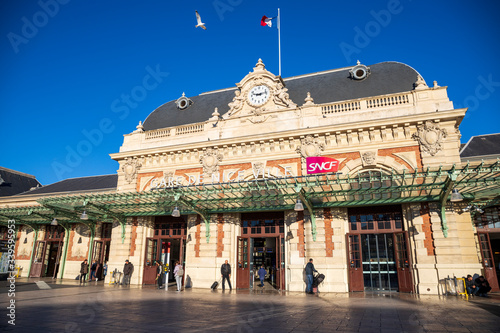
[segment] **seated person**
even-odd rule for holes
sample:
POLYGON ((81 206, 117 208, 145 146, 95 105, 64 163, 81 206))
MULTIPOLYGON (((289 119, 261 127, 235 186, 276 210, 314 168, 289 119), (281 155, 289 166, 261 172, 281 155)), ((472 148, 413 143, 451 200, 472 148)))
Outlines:
POLYGON ((485 276, 479 276, 475 281, 478 288, 477 294, 482 297, 486 297, 488 292, 491 290, 491 286, 490 288, 488 281, 483 277, 485 276))
POLYGON ((478 288, 473 280, 472 276, 469 274, 466 279, 465 282, 465 283, 467 294, 472 295, 476 295, 478 291, 479 288, 478 288))

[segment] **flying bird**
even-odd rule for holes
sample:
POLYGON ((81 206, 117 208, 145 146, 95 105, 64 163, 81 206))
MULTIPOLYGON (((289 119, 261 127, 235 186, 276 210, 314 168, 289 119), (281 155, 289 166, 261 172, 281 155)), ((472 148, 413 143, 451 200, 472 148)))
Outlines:
POLYGON ((205 22, 204 24, 201 20, 201 18, 198 12, 196 11, 195 10, 196 14, 197 24, 195 27, 200 27, 204 29, 204 30, 208 29, 205 27, 205 22))

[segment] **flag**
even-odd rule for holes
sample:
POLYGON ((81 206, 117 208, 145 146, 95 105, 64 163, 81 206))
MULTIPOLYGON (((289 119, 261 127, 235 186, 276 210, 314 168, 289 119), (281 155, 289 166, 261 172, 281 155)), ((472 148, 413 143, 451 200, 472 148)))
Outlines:
POLYGON ((261 20, 261 26, 266 26, 273 27, 273 21, 275 25, 276 21, 276 17, 269 18, 264 15, 261 20))

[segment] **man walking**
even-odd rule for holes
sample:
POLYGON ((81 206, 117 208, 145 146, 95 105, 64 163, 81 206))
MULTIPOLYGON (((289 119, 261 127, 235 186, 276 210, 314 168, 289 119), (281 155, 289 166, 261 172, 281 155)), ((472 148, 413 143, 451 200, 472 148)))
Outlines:
POLYGON ((126 260, 125 263, 123 271, 124 275, 122 284, 125 285, 129 285, 130 283, 130 279, 134 269, 133 264, 128 261, 130 260, 126 260))
POLYGON ((80 277, 80 284, 82 283, 82 279, 84 283, 85 282, 86 276, 88 273, 88 271, 89 267, 88 262, 86 258, 81 264, 80 277))
POLYGON ((156 270, 157 276, 156 278, 158 286, 158 289, 161 289, 163 284, 163 267, 161 263, 157 259, 156 264, 156 270))
POLYGON ((313 280, 313 272, 317 272, 313 264, 313 259, 311 258, 307 264, 305 269, 307 280, 307 284, 306 293, 311 294, 313 294, 312 288, 313 280))
POLYGON ((231 267, 228 263, 228 260, 225 260, 225 263, 221 266, 222 284, 222 289, 224 292, 225 288, 225 280, 227 280, 230 290, 232 290, 232 288, 230 280, 231 271, 231 267))

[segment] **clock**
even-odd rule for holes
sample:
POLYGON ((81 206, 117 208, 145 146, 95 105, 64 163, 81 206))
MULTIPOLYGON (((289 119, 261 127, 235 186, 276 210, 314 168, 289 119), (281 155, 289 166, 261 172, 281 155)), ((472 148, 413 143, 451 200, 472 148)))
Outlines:
POLYGON ((268 86, 264 85, 259 85, 254 87, 249 91, 248 96, 248 103, 254 106, 258 106, 262 105, 267 102, 270 96, 270 90, 268 86))

